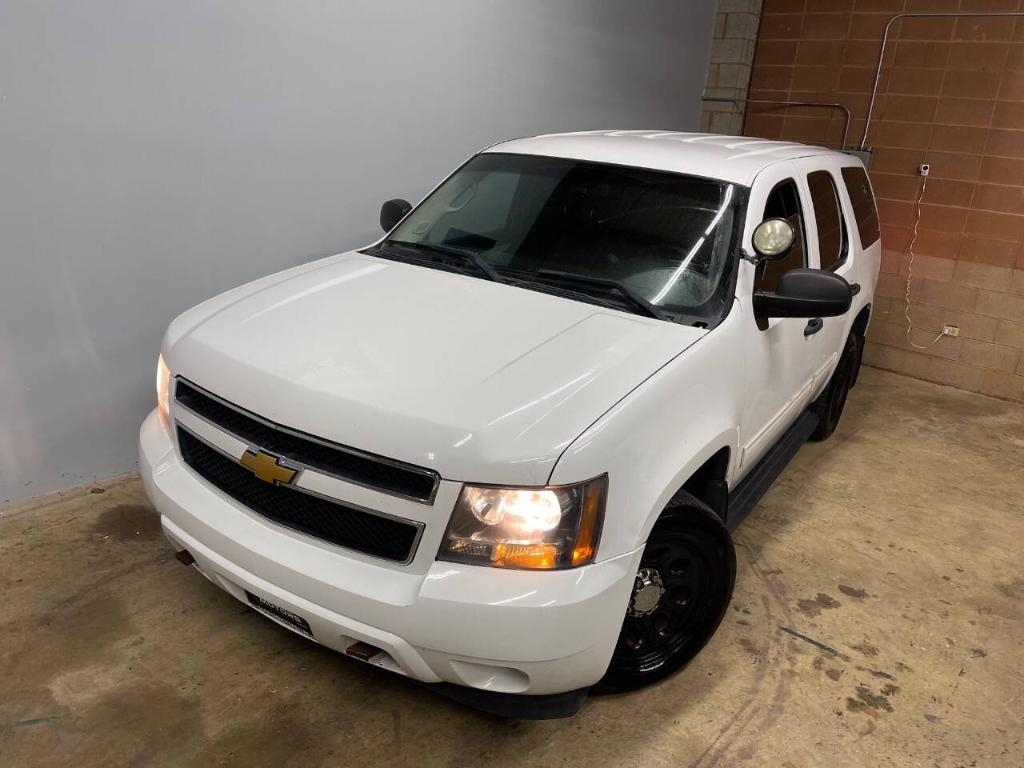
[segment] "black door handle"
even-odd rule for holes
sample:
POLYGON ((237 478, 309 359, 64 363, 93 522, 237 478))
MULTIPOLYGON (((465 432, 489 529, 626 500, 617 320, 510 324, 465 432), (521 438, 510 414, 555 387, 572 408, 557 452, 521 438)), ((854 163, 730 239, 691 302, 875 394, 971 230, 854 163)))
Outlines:
POLYGON ((851 283, 850 286, 851 296, 855 296, 860 293, 861 288, 860 283, 851 283))
POLYGON ((805 327, 804 332, 805 337, 811 336, 819 331, 823 328, 824 323, 822 318, 814 318, 809 321, 805 327))

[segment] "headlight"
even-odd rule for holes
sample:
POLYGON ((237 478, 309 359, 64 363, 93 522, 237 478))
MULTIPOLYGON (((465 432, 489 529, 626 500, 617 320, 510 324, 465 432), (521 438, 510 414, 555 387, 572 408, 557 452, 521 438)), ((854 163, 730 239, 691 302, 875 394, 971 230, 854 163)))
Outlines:
POLYGON ((560 569, 584 565, 594 559, 603 520, 608 477, 602 476, 582 484, 543 488, 511 488, 465 485, 453 512, 438 555, 441 560, 519 569, 560 569))
POLYGON ((165 425, 169 424, 169 405, 170 383, 170 372, 161 354, 158 359, 158 365, 156 379, 156 387, 158 412, 165 425))

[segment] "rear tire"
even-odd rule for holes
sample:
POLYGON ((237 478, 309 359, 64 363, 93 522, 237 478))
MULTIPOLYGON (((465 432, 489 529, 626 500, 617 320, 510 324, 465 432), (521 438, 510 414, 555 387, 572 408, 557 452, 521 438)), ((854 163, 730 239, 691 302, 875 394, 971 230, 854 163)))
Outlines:
POLYGON ((857 345, 857 353, 850 381, 849 387, 851 390, 857 382, 862 365, 865 343, 865 339, 858 335, 855 335, 854 338, 857 345))
POLYGON ((851 333, 848 337, 836 368, 826 388, 812 405, 810 409, 820 419, 815 431, 808 437, 812 441, 822 441, 831 436, 837 427, 843 411, 858 361, 859 347, 856 336, 851 333))
POLYGON ((608 670, 599 685, 600 689, 612 692, 633 690, 661 680, 679 670, 697 655, 717 629, 731 600, 735 579, 735 551, 730 535, 721 520, 708 507, 688 493, 680 491, 670 502, 655 525, 647 541, 621 630, 608 670))

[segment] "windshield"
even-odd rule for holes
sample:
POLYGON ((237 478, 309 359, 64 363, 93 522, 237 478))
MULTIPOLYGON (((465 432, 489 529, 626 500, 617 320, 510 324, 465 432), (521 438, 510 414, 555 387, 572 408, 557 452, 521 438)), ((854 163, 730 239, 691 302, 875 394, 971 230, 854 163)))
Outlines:
POLYGON ((419 250, 458 251, 473 259, 482 274, 515 282, 556 284, 589 294, 615 291, 656 317, 686 316, 690 320, 724 315, 728 277, 732 269, 739 190, 730 183, 674 173, 566 159, 486 152, 473 158, 449 178, 397 227, 383 245, 415 245, 419 250))

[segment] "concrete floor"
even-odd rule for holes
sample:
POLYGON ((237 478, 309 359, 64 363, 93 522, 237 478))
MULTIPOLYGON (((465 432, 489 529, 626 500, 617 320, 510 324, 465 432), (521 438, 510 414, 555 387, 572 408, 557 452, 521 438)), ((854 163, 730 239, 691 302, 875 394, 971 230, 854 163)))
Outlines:
POLYGON ((829 442, 807 445, 737 534, 739 569, 733 606, 711 645, 683 672, 655 688, 630 695, 593 697, 573 720, 507 723, 475 713, 393 677, 315 646, 247 609, 172 558, 137 479, 130 478, 28 502, 0 512, 0 673, 0 766, 129 765, 481 765, 693 766, 778 765, 1021 766, 1024 762, 1024 491, 1024 407, 868 369, 853 394, 839 431, 829 442))

